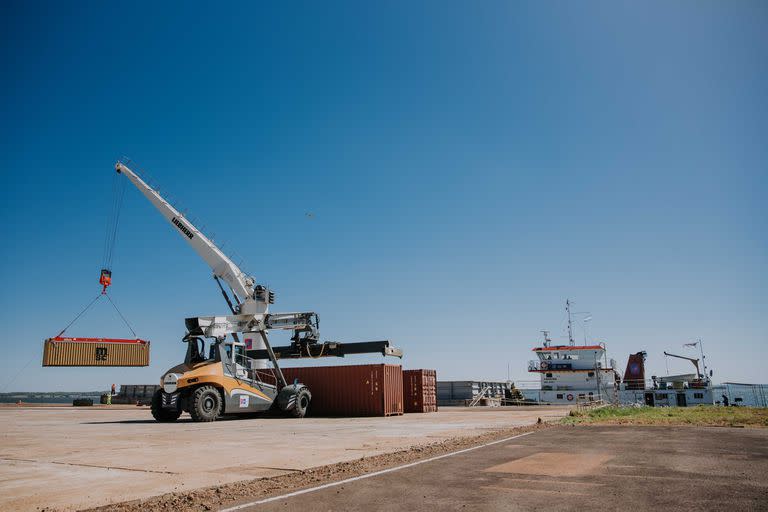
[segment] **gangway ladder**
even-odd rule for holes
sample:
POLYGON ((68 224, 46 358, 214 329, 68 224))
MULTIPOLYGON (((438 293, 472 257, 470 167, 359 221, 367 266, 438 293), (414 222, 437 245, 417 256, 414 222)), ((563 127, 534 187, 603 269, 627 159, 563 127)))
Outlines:
POLYGON ((469 407, 473 407, 477 405, 481 399, 485 397, 485 396, 490 390, 490 386, 485 386, 481 391, 474 399, 470 402, 469 407))

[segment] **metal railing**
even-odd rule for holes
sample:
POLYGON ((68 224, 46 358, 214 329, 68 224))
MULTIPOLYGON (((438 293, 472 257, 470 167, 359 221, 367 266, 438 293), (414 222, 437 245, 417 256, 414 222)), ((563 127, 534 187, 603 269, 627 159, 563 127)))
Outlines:
POLYGON ((488 393, 490 389, 490 386, 487 386, 482 389, 478 395, 473 398, 469 405, 469 407, 473 407, 477 405, 480 401, 481 399, 486 398, 488 393))

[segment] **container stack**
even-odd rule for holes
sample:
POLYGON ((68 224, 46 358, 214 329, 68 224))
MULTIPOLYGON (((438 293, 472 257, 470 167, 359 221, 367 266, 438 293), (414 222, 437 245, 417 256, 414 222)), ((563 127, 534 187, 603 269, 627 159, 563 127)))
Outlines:
POLYGON ((289 385, 296 379, 307 386, 312 394, 312 399, 308 413, 312 416, 387 416, 403 414, 403 373, 400 365, 381 364, 364 365, 281 368, 289 385))
POLYGON ((403 377, 404 412, 409 413, 428 413, 437 411, 436 382, 436 370, 419 369, 417 370, 403 370, 403 377))

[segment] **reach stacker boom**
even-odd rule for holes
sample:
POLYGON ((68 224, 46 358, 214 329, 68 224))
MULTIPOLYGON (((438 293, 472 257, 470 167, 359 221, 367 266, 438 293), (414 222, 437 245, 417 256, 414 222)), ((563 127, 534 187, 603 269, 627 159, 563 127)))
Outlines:
POLYGON ((373 353, 401 357, 403 352, 390 346, 388 341, 353 343, 319 342, 319 318, 315 312, 270 313, 270 305, 274 303, 274 292, 244 272, 189 220, 125 163, 121 161, 116 164, 116 171, 128 178, 209 266, 230 310, 228 315, 186 318, 185 322, 187 331, 182 340, 188 344, 184 363, 170 369, 161 378, 161 388, 152 399, 152 415, 159 421, 175 421, 184 412, 189 412, 194 421, 212 421, 222 415, 262 412, 274 406, 292 416, 304 417, 311 402, 311 391, 300 382, 287 383, 277 362, 278 358, 293 358, 337 356, 342 357, 347 354, 373 353), (294 331, 289 346, 272 348, 266 332, 274 329, 294 331), (210 343, 206 352, 206 339, 210 343))

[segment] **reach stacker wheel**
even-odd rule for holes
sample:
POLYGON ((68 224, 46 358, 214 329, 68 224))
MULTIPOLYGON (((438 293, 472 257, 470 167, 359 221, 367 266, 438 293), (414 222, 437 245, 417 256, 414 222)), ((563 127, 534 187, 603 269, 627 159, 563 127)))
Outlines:
POLYGON ((180 407, 176 403, 176 407, 171 408, 163 407, 163 400, 162 398, 163 390, 159 389, 153 394, 151 405, 151 411, 154 418, 159 422, 174 422, 179 418, 182 412, 180 407))
POLYGON ((303 418, 307 413, 311 399, 311 395, 307 388, 302 388, 296 393, 295 398, 295 406, 289 411, 292 417, 303 418))
POLYGON ((208 422, 213 421, 222 413, 222 400, 221 395, 216 387, 208 385, 199 387, 192 392, 190 408, 190 414, 193 420, 197 422, 208 422))

